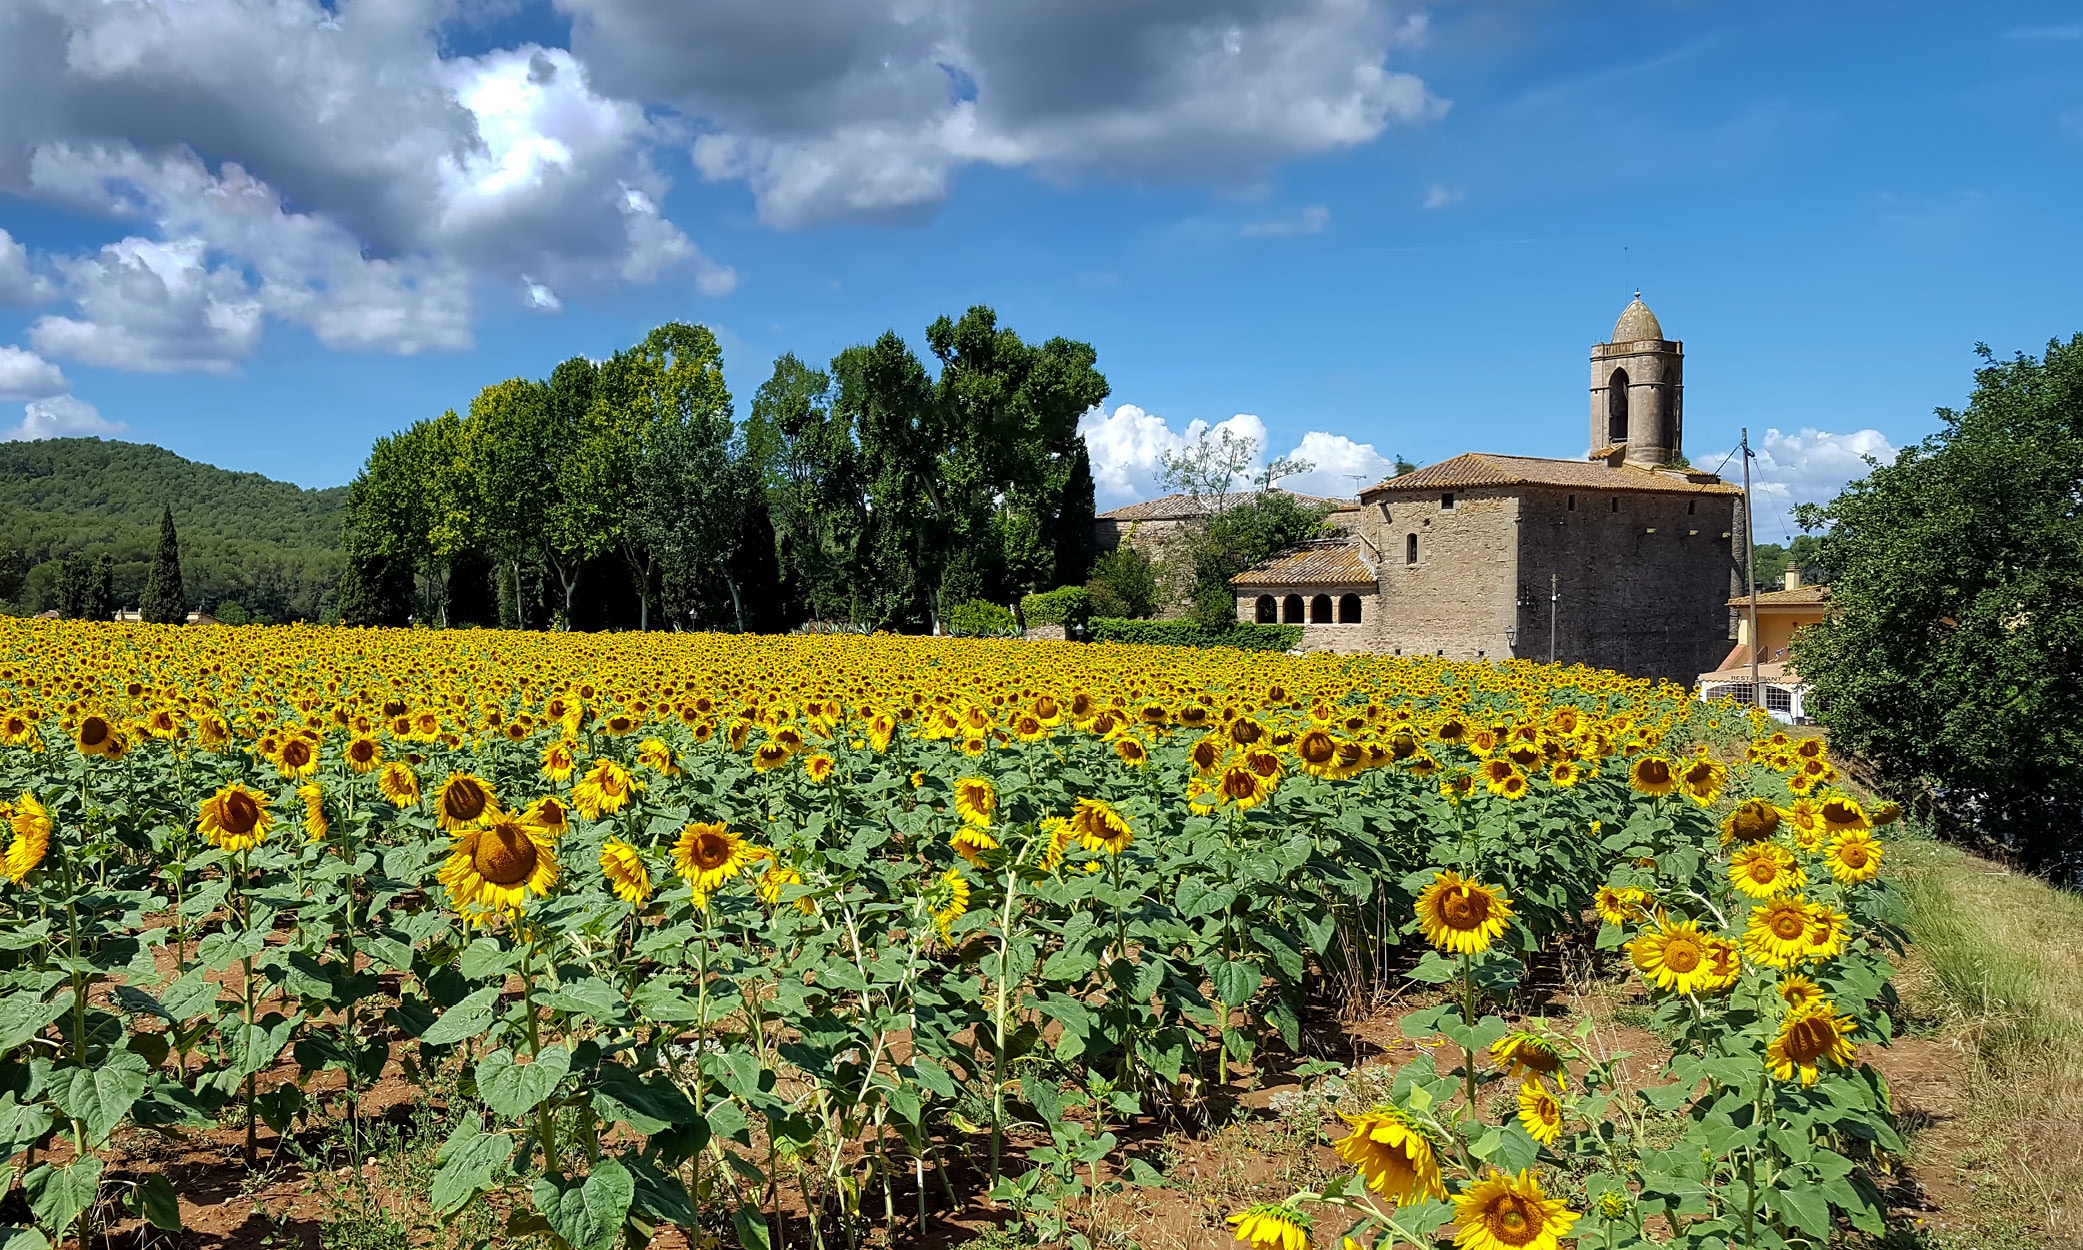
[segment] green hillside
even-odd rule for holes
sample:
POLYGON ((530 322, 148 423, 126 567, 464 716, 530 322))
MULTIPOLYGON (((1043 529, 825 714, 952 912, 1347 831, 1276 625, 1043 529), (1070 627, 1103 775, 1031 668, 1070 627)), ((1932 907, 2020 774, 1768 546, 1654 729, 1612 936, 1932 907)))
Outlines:
POLYGON ((191 606, 214 610, 229 599, 266 619, 316 618, 340 568, 340 529, 347 488, 309 490, 251 473, 233 472, 183 458, 157 446, 89 438, 0 443, 0 546, 9 547, 8 606, 30 614, 56 605, 60 558, 77 551, 114 557, 117 601, 135 606, 157 538, 162 507, 172 506, 180 540, 185 589, 191 606))

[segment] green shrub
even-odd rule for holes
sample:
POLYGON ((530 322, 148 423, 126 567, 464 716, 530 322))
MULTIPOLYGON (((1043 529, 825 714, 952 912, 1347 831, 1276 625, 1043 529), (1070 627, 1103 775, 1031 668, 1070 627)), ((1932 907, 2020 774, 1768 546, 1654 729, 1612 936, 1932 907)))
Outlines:
POLYGON ((1094 613, 1092 598, 1084 586, 1064 586, 1047 592, 1025 595, 1021 602, 1021 609, 1028 626, 1043 625, 1063 626, 1067 637, 1082 638, 1094 613))
POLYGON ((253 623, 254 619, 253 614, 237 601, 227 600, 220 603, 211 614, 220 623, 237 626, 253 623))
POLYGON ((947 614, 946 629, 950 635, 960 637, 1019 637, 1022 632, 1014 615, 1010 609, 983 599, 973 599, 960 604, 947 614))
POLYGON ((1122 546, 1104 554, 1095 562, 1086 588, 1091 598, 1094 615, 1140 618, 1147 617, 1155 610, 1161 597, 1161 589, 1154 564, 1147 556, 1132 547, 1122 546))
POLYGON ((1143 645, 1206 647, 1225 647, 1261 651, 1288 651, 1298 645, 1303 634, 1302 626, 1241 623, 1233 623, 1222 629, 1211 629, 1193 620, 1146 621, 1097 616, 1091 621, 1090 636, 1093 642, 1107 641, 1143 645))

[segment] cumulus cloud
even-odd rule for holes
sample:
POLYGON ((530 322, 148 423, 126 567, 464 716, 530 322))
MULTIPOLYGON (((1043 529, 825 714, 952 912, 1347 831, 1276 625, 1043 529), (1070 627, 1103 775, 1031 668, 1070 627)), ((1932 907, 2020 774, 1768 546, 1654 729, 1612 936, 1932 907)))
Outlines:
POLYGON ((25 405, 23 420, 15 426, 0 430, 0 441, 29 441, 48 438, 86 436, 112 436, 126 432, 126 425, 104 419, 93 405, 72 395, 66 394, 35 400, 25 405))
POLYGON ((1103 0, 873 0, 558 0, 573 17, 572 47, 602 90, 619 97, 669 102, 701 129, 691 152, 705 178, 747 183, 766 222, 793 226, 839 218, 917 216, 946 198, 955 171, 971 164, 1032 168, 1057 178, 1089 172, 1147 178, 1250 182, 1281 161, 1367 143, 1389 126, 1433 119, 1447 108, 1417 77, 1387 67, 1390 50, 1422 40, 1423 20, 1400 19, 1382 0, 1214 0, 1193 4, 1122 5, 1103 0))
POLYGON ((1792 509, 1802 503, 1828 503, 1850 482, 1868 474, 1867 457, 1889 464, 1898 451, 1879 431, 1870 428, 1839 435, 1806 427, 1796 433, 1787 433, 1769 428, 1757 449, 1752 491, 1757 511, 1755 532, 1758 542, 1782 542, 1801 531, 1791 518, 1792 509))
POLYGON ((4 229, 0 229, 0 305, 36 304, 49 297, 51 290, 48 279, 33 270, 27 250, 4 229))
MULTIPOLYGON (((1166 491, 1160 480, 1164 454, 1183 450, 1206 434, 1218 437, 1224 431, 1249 442, 1260 453, 1234 485, 1244 488, 1263 467, 1269 432, 1262 419, 1254 414, 1237 414, 1212 426, 1199 418, 1174 431, 1165 418, 1132 404, 1121 404, 1110 413, 1096 408, 1083 416, 1078 430, 1085 437, 1095 481, 1095 493, 1102 509, 1155 497, 1166 491)), ((1286 456, 1314 464, 1312 471, 1282 479, 1281 486, 1299 493, 1350 498, 1361 488, 1389 475, 1392 464, 1368 444, 1358 443, 1342 435, 1311 430, 1286 456)))
POLYGON ((1295 214, 1245 224, 1239 232, 1245 237, 1262 238, 1276 238, 1295 237, 1319 234, 1328 227, 1331 215, 1327 207, 1319 203, 1305 207, 1295 214))
POLYGON ((16 401, 44 397, 68 391, 69 384, 58 367, 34 353, 13 345, 0 345, 0 401, 16 401))

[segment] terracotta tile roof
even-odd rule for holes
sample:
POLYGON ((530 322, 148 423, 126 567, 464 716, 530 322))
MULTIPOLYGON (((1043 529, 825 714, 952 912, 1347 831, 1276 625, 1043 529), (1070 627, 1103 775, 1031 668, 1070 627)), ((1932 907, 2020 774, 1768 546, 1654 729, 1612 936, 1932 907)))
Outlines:
POLYGON ((1368 585, 1376 581, 1375 570, 1366 562, 1359 542, 1349 539, 1319 539, 1294 548, 1231 578, 1230 583, 1237 586, 1279 586, 1283 587, 1368 585))
MULTIPOLYGON (((1760 608, 1779 607, 1819 607, 1830 603, 1830 591, 1828 585, 1805 585, 1791 590, 1760 591, 1757 600, 1760 608)), ((1750 601, 1749 596, 1743 595, 1729 599, 1728 605, 1732 607, 1747 607, 1750 601)))
MULTIPOLYGON (((1187 494, 1173 494, 1156 499, 1127 505, 1097 514, 1095 519, 1121 522, 1195 519, 1206 512, 1187 494)), ((1353 500, 1295 494, 1294 498, 1304 504, 1326 506, 1336 510, 1350 510, 1356 506, 1353 500)), ((1258 491, 1237 492, 1223 497, 1225 506, 1246 502, 1255 497, 1258 491)))
POLYGON ((1652 469, 1626 464, 1615 465, 1602 460, 1563 460, 1482 453, 1466 453, 1387 480, 1362 492, 1362 500, 1386 491, 1419 491, 1488 486, 1533 485, 1580 488, 1590 491, 1673 492, 1697 494, 1740 495, 1740 488, 1708 473, 1676 469, 1652 469))

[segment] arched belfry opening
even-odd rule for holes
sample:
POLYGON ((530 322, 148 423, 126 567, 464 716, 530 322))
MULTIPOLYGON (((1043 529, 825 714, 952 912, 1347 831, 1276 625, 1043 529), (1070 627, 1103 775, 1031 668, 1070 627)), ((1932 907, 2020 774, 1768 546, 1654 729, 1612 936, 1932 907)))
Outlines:
POLYGON ((1625 370, 1615 368, 1607 381, 1606 405, 1607 409, 1607 443, 1614 444, 1626 442, 1628 438, 1628 395, 1629 379, 1625 370))
POLYGON ((1682 461, 1683 344, 1666 338, 1659 321, 1636 293, 1615 324, 1610 339, 1591 348, 1589 447, 1593 452, 1622 447, 1626 463, 1644 467, 1661 467, 1682 461))

